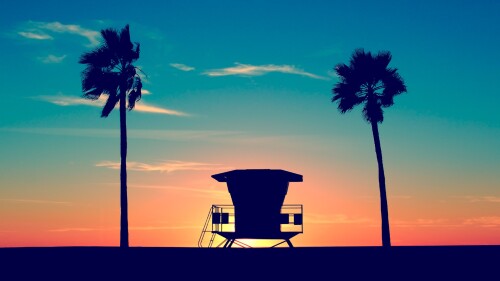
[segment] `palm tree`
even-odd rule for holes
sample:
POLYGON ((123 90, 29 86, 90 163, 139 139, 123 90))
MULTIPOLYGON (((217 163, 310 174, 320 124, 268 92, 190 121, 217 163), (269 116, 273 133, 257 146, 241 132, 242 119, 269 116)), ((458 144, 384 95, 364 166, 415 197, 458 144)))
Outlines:
POLYGON ((390 62, 392 57, 389 51, 380 52, 374 56, 370 52, 366 52, 362 49, 356 49, 353 54, 348 65, 342 63, 335 66, 335 71, 340 80, 334 87, 332 91, 333 95, 332 102, 338 102, 338 109, 343 114, 351 110, 356 106, 363 103, 363 116, 365 120, 371 124, 378 166, 382 225, 382 244, 385 248, 391 246, 385 178, 378 127, 378 123, 383 123, 383 108, 394 105, 393 97, 407 91, 402 77, 397 72, 397 68, 387 68, 390 62))
POLYGON ((126 107, 130 110, 134 109, 135 104, 141 97, 141 91, 142 85, 141 80, 136 71, 136 67, 132 63, 139 59, 140 47, 139 43, 132 43, 130 39, 129 25, 127 25, 119 31, 112 29, 105 29, 101 31, 103 41, 101 45, 90 51, 83 54, 78 62, 87 66, 82 72, 82 85, 83 97, 92 100, 97 100, 103 95, 107 95, 107 99, 102 110, 101 117, 107 117, 119 102, 120 120, 120 154, 121 158, 120 175, 120 205, 121 209, 120 226, 120 247, 124 248, 128 248, 129 244, 128 231, 128 210, 126 161, 127 151, 126 107))

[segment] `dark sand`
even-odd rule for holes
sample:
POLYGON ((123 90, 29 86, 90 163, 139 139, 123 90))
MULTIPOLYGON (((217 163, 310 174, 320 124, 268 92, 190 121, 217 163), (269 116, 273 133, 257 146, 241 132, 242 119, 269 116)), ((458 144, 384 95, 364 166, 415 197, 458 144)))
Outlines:
POLYGON ((133 247, 126 250, 114 247, 0 248, 0 280, 24 280, 30 278, 49 280, 104 279, 113 280, 119 277, 125 277, 129 280, 193 280, 193 278, 211 280, 335 280, 357 280, 369 278, 375 280, 385 279, 390 280, 500 280, 500 246, 424 246, 420 247, 393 247, 389 249, 378 247, 324 247, 257 249, 218 249, 133 247))

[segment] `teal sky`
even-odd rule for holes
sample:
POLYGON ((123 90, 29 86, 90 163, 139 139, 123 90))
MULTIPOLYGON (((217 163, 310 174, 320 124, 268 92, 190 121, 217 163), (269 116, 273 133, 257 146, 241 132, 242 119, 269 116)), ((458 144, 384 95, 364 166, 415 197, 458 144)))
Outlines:
MULTIPOLYGON (((0 112, 0 202, 0 213, 17 212, 16 220, 30 224, 25 206, 12 205, 15 200, 34 200, 92 205, 92 199, 102 196, 102 186, 118 182, 118 170, 106 169, 119 160, 118 114, 114 111, 107 120, 100 118, 100 107, 81 104, 80 73, 83 69, 77 62, 80 55, 97 45, 100 30, 107 27, 120 28, 129 23, 132 40, 141 43, 141 56, 136 64, 147 74, 144 87, 150 94, 144 95, 140 103, 151 106, 157 113, 133 111, 128 114, 129 143, 129 161, 155 166, 161 163, 179 163, 182 171, 173 171, 172 165, 152 171, 131 170, 130 185, 151 184, 179 185, 202 189, 206 185, 214 185, 208 175, 232 168, 281 168, 304 174, 305 193, 293 198, 300 204, 300 196, 332 196, 332 212, 351 218, 378 218, 377 201, 366 203, 358 198, 377 196, 376 163, 370 127, 362 118, 359 109, 342 116, 330 101, 332 87, 337 81, 331 70, 338 63, 347 61, 355 48, 372 51, 389 50, 393 56, 391 67, 397 67, 407 86, 409 92, 396 98, 394 107, 385 110, 385 120, 380 129, 389 193, 396 197, 389 204, 393 221, 417 222, 422 219, 456 225, 472 221, 479 224, 484 217, 492 227, 487 234, 452 240, 456 243, 486 243, 493 233, 500 234, 500 117, 499 113, 500 91, 497 85, 500 75, 500 1, 151 1, 13 1, 3 4, 0 13, 0 81, 3 106, 0 112), (421 204, 429 204, 437 213, 425 211, 421 204), (187 182, 193 178, 206 178, 206 182, 187 182)), ((42 232, 53 227, 101 227, 88 218, 80 223, 70 220, 49 226, 39 224, 42 232)), ((0 223, 0 232, 16 231, 14 220, 0 223)), ((311 212, 323 216, 332 215, 309 200, 311 212)), ((193 213, 189 223, 201 226, 205 214, 193 213)), ((402 232, 398 241, 402 244, 420 243, 402 232)), ((335 236, 326 244, 349 243, 335 236)), ((110 200, 118 200, 118 194, 109 193, 110 200)), ((215 201, 210 198, 203 202, 207 207, 215 201)), ((340 224, 351 232, 358 228, 340 224)), ((149 200, 138 195, 142 205, 149 200)), ((364 244, 362 238, 352 243, 364 244)), ((182 240, 178 245, 190 245, 182 240)), ((189 197, 182 198, 189 205, 189 197)))

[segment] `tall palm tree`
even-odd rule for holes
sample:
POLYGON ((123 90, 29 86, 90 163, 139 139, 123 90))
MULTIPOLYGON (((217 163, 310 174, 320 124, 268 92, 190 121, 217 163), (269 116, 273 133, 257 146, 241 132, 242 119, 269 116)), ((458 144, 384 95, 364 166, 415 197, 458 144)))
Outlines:
POLYGON ((378 166, 382 225, 382 243, 384 247, 390 247, 391 245, 385 178, 379 134, 378 123, 383 123, 383 108, 392 106, 394 104, 393 97, 407 91, 402 77, 397 72, 397 68, 387 68, 392 58, 390 52, 384 51, 374 55, 361 49, 356 49, 352 55, 349 66, 342 63, 335 66, 335 71, 340 80, 334 87, 332 91, 333 95, 332 102, 337 102, 339 111, 343 114, 351 110, 356 106, 362 103, 364 104, 363 111, 364 119, 371 124, 378 166))
POLYGON ((107 99, 102 110, 101 117, 107 117, 119 102, 120 120, 120 154, 121 158, 120 175, 120 205, 121 209, 120 226, 120 247, 125 248, 129 247, 128 225, 127 171, 126 167, 127 145, 126 113, 126 109, 131 110, 134 108, 135 104, 141 97, 141 91, 142 85, 141 80, 136 71, 136 67, 132 63, 139 59, 140 47, 139 43, 132 43, 130 39, 129 25, 127 25, 119 31, 112 29, 105 29, 101 31, 103 41, 101 45, 90 51, 83 54, 78 62, 87 66, 82 72, 82 85, 83 97, 92 100, 98 100, 102 95, 106 95, 107 99))

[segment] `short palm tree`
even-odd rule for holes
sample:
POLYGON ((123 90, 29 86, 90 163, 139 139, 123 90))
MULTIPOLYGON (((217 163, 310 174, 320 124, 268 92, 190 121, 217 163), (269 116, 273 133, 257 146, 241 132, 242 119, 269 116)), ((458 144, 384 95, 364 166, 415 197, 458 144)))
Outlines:
POLYGON ((334 87, 332 91, 333 95, 332 102, 337 102, 339 111, 343 114, 351 110, 356 106, 360 104, 364 104, 363 111, 364 119, 371 124, 378 166, 382 225, 382 243, 384 247, 391 247, 388 209, 384 171, 380 141, 379 137, 378 124, 383 122, 383 108, 392 106, 394 104, 393 97, 407 91, 402 77, 397 73, 397 69, 388 67, 392 57, 390 52, 380 52, 376 55, 366 52, 362 49, 357 49, 353 54, 348 65, 342 63, 335 66, 335 71, 340 80, 334 87))
POLYGON ((97 100, 103 95, 107 95, 107 100, 102 110, 101 117, 107 117, 119 102, 120 120, 120 154, 121 158, 120 175, 120 205, 121 209, 120 226, 120 247, 125 248, 129 247, 128 225, 127 171, 126 167, 127 145, 126 113, 126 109, 131 110, 134 108, 135 104, 141 97, 141 91, 142 85, 141 80, 136 71, 136 67, 132 64, 139 58, 140 46, 138 43, 132 43, 130 39, 129 25, 127 25, 119 31, 112 29, 105 29, 101 31, 103 41, 101 45, 90 51, 83 54, 78 62, 87 66, 82 73, 82 85, 83 97, 92 100, 97 100))

